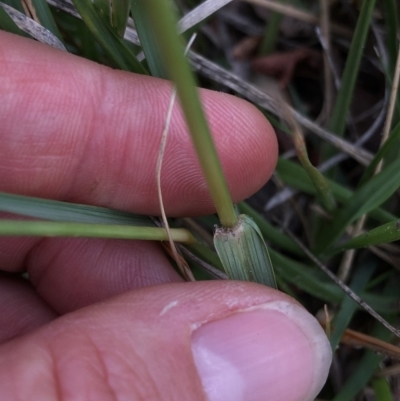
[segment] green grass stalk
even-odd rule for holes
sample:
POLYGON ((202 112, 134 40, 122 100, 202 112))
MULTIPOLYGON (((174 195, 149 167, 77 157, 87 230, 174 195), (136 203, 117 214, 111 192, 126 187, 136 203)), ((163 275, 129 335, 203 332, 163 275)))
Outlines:
POLYGON ((203 172, 221 223, 224 227, 233 227, 238 221, 229 192, 227 183, 223 174, 222 169, 199 98, 193 75, 185 58, 183 44, 177 33, 175 18, 172 11, 172 6, 169 1, 157 0, 148 1, 142 0, 137 2, 146 10, 150 27, 154 30, 158 45, 158 49, 165 63, 169 76, 175 83, 182 108, 186 118, 203 172))
MULTIPOLYGON (((165 228, 128 226, 105 224, 94 224, 61 222, 33 221, 24 221, 8 220, 2 219, 0 222, 0 236, 33 236, 56 237, 79 237, 102 238, 127 239, 136 240, 168 241, 168 236, 165 228)), ((173 241, 192 244, 195 240, 191 233, 185 229, 170 229, 171 235, 173 241)))

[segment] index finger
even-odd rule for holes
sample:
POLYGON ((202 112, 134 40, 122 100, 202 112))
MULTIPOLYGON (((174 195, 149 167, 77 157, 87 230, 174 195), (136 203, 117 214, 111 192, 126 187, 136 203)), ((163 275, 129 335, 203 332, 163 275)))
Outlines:
MULTIPOLYGON (((36 42, 0 32, 0 119, 2 123, 0 127, 0 191, 106 206, 133 211, 137 213, 158 214, 159 208, 156 192, 155 169, 161 135, 171 91, 171 83, 162 80, 114 70, 51 48, 36 42)), ((237 201, 244 199, 261 187, 271 175, 277 159, 277 145, 275 136, 269 123, 257 109, 248 103, 228 95, 207 91, 200 91, 203 103, 233 198, 237 201)), ((193 215, 214 211, 180 108, 175 106, 163 165, 162 188, 166 211, 171 215, 193 215)))

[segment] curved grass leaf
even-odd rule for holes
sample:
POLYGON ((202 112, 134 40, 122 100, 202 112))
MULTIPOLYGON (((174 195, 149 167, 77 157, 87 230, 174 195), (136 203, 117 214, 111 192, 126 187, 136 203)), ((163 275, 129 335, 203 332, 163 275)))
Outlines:
POLYGON ((325 208, 330 212, 336 209, 336 205, 335 200, 331 189, 326 179, 320 171, 316 168, 313 165, 309 159, 307 148, 302 129, 287 104, 283 99, 280 102, 283 117, 289 127, 298 159, 315 187, 320 198, 325 208))
POLYGON ((397 145, 398 140, 400 137, 400 123, 398 123, 393 129, 388 139, 384 144, 379 150, 372 161, 366 169, 360 181, 359 186, 361 186, 373 176, 376 169, 380 161, 384 158, 386 154, 392 150, 395 145, 397 145))
MULTIPOLYGON (((279 158, 276 170, 279 176, 285 183, 294 188, 302 191, 313 196, 317 194, 316 190, 307 174, 302 167, 298 164, 282 158, 279 158)), ((346 202, 355 194, 349 189, 344 187, 332 180, 326 179, 336 199, 340 202, 346 202)), ((376 210, 372 210, 369 215, 375 219, 384 223, 397 219, 396 216, 378 207, 376 210)))
POLYGON ((323 251, 327 248, 342 235, 346 228, 355 220, 359 217, 377 208, 391 196, 400 186, 400 158, 389 165, 380 173, 372 178, 365 184, 354 192, 353 196, 345 203, 342 209, 335 214, 331 225, 327 226, 320 235, 317 247, 317 252, 323 251))
POLYGON ((237 205, 240 212, 247 215, 252 218, 259 228, 261 233, 265 239, 269 241, 273 244, 278 246, 288 251, 298 255, 304 255, 304 254, 300 247, 290 238, 285 234, 271 224, 245 202, 241 202, 237 205))
POLYGON ((391 242, 396 241, 400 239, 400 220, 397 220, 380 226, 366 232, 349 240, 348 241, 332 250, 332 253, 335 253, 350 249, 355 249, 362 248, 374 245, 378 245, 391 242))
POLYGON ((332 190, 323 174, 316 168, 312 164, 309 159, 308 154, 304 140, 303 136, 299 134, 302 131, 293 130, 293 139, 298 157, 299 160, 310 179, 316 189, 317 193, 326 209, 331 212, 335 210, 336 205, 332 190))
MULTIPOLYGON (((329 302, 335 304, 342 302, 346 295, 339 287, 332 282, 327 280, 326 276, 319 270, 311 267, 287 257, 272 249, 269 249, 271 260, 278 277, 322 301, 329 302)), ((363 291, 358 295, 377 312, 383 314, 392 313, 398 313, 397 303, 398 299, 398 295, 376 295, 369 291, 363 291)))
POLYGON ((340 288, 331 282, 327 281, 325 276, 321 272, 302 263, 293 260, 270 248, 269 251, 272 263, 279 277, 321 300, 332 303, 338 303, 342 300, 344 295, 340 288))

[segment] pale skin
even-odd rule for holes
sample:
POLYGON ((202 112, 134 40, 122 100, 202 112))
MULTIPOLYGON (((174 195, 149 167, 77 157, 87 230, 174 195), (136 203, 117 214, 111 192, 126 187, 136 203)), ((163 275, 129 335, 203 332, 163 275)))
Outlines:
MULTIPOLYGON (((0 238, 0 306, 0 392, 8 400, 150 400, 206 400, 190 348, 191 331, 195 324, 221 318, 242 309, 272 300, 295 302, 282 293, 255 284, 216 281, 210 282, 184 283, 170 265, 161 247, 157 243, 82 239, 0 238), (29 272, 31 284, 21 281, 14 273, 29 272)), ((0 31, 0 191, 80 203, 99 205, 144 214, 159 214, 159 207, 156 193, 155 170, 158 148, 171 88, 169 82, 113 70, 23 38, 0 31)), ((230 96, 203 90, 201 95, 233 199, 239 201, 248 197, 260 188, 271 176, 277 159, 277 143, 272 127, 259 111, 248 103, 230 96)), ((181 112, 175 109, 163 164, 162 187, 166 211, 169 216, 192 216, 214 212, 181 112)))

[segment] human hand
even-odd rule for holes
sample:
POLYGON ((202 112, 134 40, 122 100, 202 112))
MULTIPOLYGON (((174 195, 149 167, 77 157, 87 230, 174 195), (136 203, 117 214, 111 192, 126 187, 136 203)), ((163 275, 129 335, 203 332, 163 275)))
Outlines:
MULTIPOLYGON (((128 241, 76 239, 0 238, 0 302, 2 309, 0 316, 0 392, 2 400, 118 400, 303 401, 313 399, 325 381, 331 357, 329 344, 320 326, 295 300, 275 290, 251 283, 224 281, 183 283, 157 244, 143 241, 128 241), (15 278, 10 273, 28 271, 32 285, 15 278)), ((115 71, 28 40, 0 32, 0 191, 98 205, 140 213, 158 214, 159 208, 156 192, 155 169, 160 137, 172 86, 162 80, 115 71)), ((251 195, 268 180, 276 163, 277 146, 272 127, 252 105, 231 96, 202 90, 202 98, 233 198, 238 201, 251 195)), ((177 107, 173 115, 164 161, 162 187, 166 212, 173 217, 211 213, 213 207, 182 116, 177 107)))

